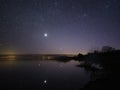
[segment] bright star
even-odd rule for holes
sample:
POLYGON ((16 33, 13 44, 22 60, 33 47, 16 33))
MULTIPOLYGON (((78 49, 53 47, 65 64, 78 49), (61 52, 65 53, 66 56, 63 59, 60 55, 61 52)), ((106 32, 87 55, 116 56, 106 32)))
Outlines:
POLYGON ((46 33, 44 33, 44 37, 47 37, 49 35, 46 33))
POLYGON ((45 79, 44 81, 45 85, 47 82, 45 79))

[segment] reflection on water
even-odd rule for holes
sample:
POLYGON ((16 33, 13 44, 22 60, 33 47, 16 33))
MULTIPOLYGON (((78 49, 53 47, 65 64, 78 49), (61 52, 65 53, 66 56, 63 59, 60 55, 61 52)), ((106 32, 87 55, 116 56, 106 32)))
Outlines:
MULTIPOLYGON (((10 56, 6 58, 9 59, 4 61, 5 60, 0 61, 0 82, 1 88, 8 89, 25 89, 42 90, 75 90, 79 89, 85 85, 88 81, 89 80, 89 76, 83 68, 80 68, 74 67, 80 63, 77 61, 72 60, 68 62, 59 62, 56 60, 20 60, 14 59, 17 57, 13 56, 10 56), (13 60, 10 59, 14 58, 13 59, 13 60)), ((5 57, 4 59, 6 59, 5 57)))
POLYGON ((49 60, 54 59, 52 56, 42 56, 42 60, 49 60))

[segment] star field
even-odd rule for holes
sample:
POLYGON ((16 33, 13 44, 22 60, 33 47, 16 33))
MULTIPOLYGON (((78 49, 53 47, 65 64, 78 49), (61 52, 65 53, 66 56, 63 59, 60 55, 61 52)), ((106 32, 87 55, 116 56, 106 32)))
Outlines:
POLYGON ((101 47, 105 45, 108 45, 116 48, 120 48, 119 43, 120 45, 120 40, 119 42, 120 36, 120 1, 118 0, 0 0, 0 52, 3 53, 7 53, 8 49, 16 53, 21 54, 28 53, 32 54, 41 53, 49 54, 64 53, 72 53, 76 54, 80 52, 82 53, 86 53, 92 48, 97 47, 101 47))

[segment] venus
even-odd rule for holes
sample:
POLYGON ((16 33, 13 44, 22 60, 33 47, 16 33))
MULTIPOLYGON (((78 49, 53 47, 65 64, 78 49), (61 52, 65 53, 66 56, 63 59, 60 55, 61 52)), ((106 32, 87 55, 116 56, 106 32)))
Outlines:
POLYGON ((44 33, 44 37, 47 37, 49 35, 46 33, 44 33))

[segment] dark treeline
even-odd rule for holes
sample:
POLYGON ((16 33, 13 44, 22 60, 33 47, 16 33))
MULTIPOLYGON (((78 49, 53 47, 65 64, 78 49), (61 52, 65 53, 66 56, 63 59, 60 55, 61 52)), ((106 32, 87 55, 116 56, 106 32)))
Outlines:
POLYGON ((77 65, 77 67, 81 67, 85 69, 89 74, 90 72, 90 76, 91 78, 87 85, 86 85, 81 89, 79 90, 99 90, 116 89, 120 89, 119 85, 120 79, 120 50, 107 46, 104 46, 100 51, 96 50, 95 50, 92 52, 85 55, 79 54, 74 58, 77 60, 81 62, 82 60, 83 62, 83 63, 79 65, 77 65))

